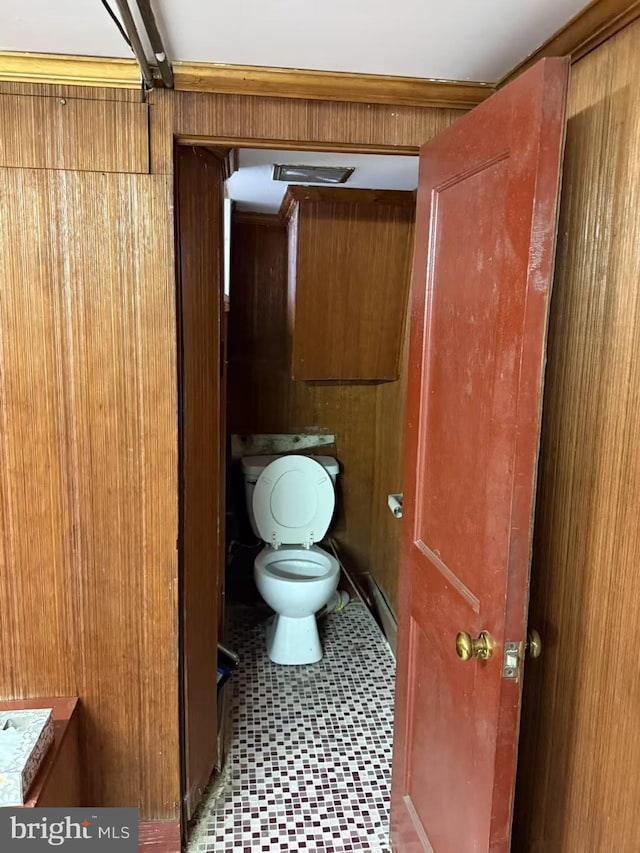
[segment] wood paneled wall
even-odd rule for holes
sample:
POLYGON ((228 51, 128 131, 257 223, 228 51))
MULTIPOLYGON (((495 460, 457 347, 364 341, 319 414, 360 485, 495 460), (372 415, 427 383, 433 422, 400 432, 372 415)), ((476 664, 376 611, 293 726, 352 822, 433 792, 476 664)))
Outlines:
POLYGON ((640 668, 637 661, 637 615, 640 608, 640 369, 638 355, 640 351, 640 118, 640 25, 637 21, 576 64, 572 70, 555 286, 552 301, 532 579, 530 623, 543 637, 543 656, 526 667, 516 812, 514 850, 541 853, 604 853, 640 850, 640 774, 640 668))
MULTIPOLYGON (((82 100, 90 117, 75 134, 62 133, 62 149, 38 148, 32 134, 12 123, 11 168, 2 172, 0 343, 0 504, 3 548, 0 569, 0 604, 5 652, 0 670, 1 698, 78 694, 82 700, 83 758, 87 771, 87 801, 98 806, 138 805, 143 819, 178 818, 179 781, 177 553, 178 509, 176 308, 172 178, 174 136, 227 137, 240 141, 256 136, 287 145, 308 144, 415 147, 449 125, 459 113, 451 110, 153 91, 142 108, 137 91, 36 84, 1 83, 0 94, 34 97, 27 113, 52 117, 55 98, 82 100), (147 116, 151 175, 122 175, 119 171, 147 168, 139 141, 140 116, 147 116), (100 107, 96 102, 122 102, 136 117, 116 134, 105 115, 126 114, 128 109, 100 107), (15 159, 23 144, 36 160, 15 159), (81 142, 88 130, 97 147, 81 142), (125 130, 137 136, 130 147, 125 130)), ((375 421, 376 405, 369 390, 361 387, 357 399, 319 389, 296 405, 300 427, 327 421, 326 411, 342 407, 344 446, 356 445, 356 410, 375 421)), ((355 482, 373 484, 372 452, 349 463, 355 482)), ((370 543, 354 533, 353 552, 366 558, 370 543)))
POLYGON ((318 384, 291 380, 291 361, 287 331, 287 233, 279 217, 239 216, 234 221, 232 234, 231 305, 229 316, 229 432, 241 433, 289 433, 313 431, 336 434, 336 454, 342 466, 338 486, 338 512, 330 530, 349 568, 356 572, 371 572, 390 600, 395 603, 398 562, 399 521, 387 509, 387 493, 401 490, 404 431, 404 370, 402 380, 381 384, 318 384))
MULTIPOLYGON (((0 689, 2 698, 74 694, 81 696, 88 800, 97 805, 140 805, 142 819, 178 816, 179 750, 177 656, 177 453, 175 297, 171 174, 174 135, 242 140, 256 137, 287 145, 310 144, 415 147, 447 127, 459 113, 452 110, 156 91, 149 95, 151 176, 14 168, 0 171, 0 281, 0 504, 2 535, 0 578, 3 648, 0 689)), ((640 845, 636 812, 640 747, 636 718, 640 689, 633 653, 640 594, 638 580, 638 353, 640 326, 638 245, 639 25, 635 24, 582 60, 573 72, 556 291, 553 299, 531 611, 545 643, 543 657, 527 667, 515 849, 571 853, 637 850, 640 845)), ((288 403, 299 429, 324 423, 340 435, 342 460, 358 447, 342 481, 349 501, 349 480, 380 492, 353 529, 340 533, 357 560, 367 560, 394 601, 393 530, 400 528, 386 510, 386 493, 400 488, 402 436, 385 412, 403 400, 400 382, 368 388, 309 388, 288 403), (366 420, 374 424, 365 453, 361 430, 366 420), (372 541, 359 533, 371 523, 372 541)), ((140 93, 124 90, 2 83, 0 93, 136 103, 140 93)), ((274 373, 258 361, 250 382, 271 382, 274 373)), ((259 413, 267 429, 291 428, 285 420, 259 413)), ((236 406, 238 431, 250 426, 246 411, 236 406)), ((100 138, 109 130, 98 123, 91 129, 100 138)), ((82 158, 47 165, 76 165, 82 158)), ((241 394, 231 376, 230 394, 241 394)))
POLYGON ((95 171, 148 173, 149 169, 148 108, 147 104, 73 98, 40 98, 27 95, 0 95, 0 166, 49 168, 95 171))
POLYGON ((289 188, 282 206, 290 212, 289 226, 294 232, 289 241, 289 295, 290 373, 294 379, 344 381, 398 380, 411 273, 415 193, 399 191, 295 186, 289 188))
POLYGON ((176 220, 179 239, 179 266, 178 281, 180 472, 180 580, 182 615, 182 689, 184 732, 185 807, 187 819, 191 817, 211 776, 217 756, 217 663, 219 579, 224 576, 224 524, 225 442, 222 414, 224 374, 221 358, 223 302, 223 160, 209 151, 183 146, 176 151, 177 203, 176 220))
POLYGON ((321 101, 250 97, 237 95, 212 95, 189 92, 169 93, 165 90, 155 90, 150 97, 151 105, 170 104, 173 131, 182 138, 203 137, 236 139, 245 142, 254 138, 283 143, 289 147, 299 142, 327 146, 339 151, 346 147, 364 145, 378 150, 381 146, 397 146, 400 153, 415 153, 405 149, 417 147, 451 124, 454 119, 465 112, 460 110, 321 101))
POLYGON ((393 611, 397 614, 398 598, 401 521, 393 516, 388 507, 387 495, 402 492, 404 479, 404 454, 406 419, 406 401, 409 334, 409 311, 406 320, 400 377, 398 381, 380 384, 375 387, 375 421, 373 467, 373 484, 371 505, 369 565, 371 573, 386 597, 393 611))
POLYGON ((0 282, 0 506, 2 529, 0 592, 3 652, 0 658, 0 695, 4 698, 79 695, 83 711, 83 758, 87 767, 85 801, 102 806, 139 805, 144 815, 174 817, 179 799, 177 671, 177 454, 174 311, 173 238, 171 225, 172 187, 165 177, 68 172, 40 169, 1 169, 0 174, 0 282))

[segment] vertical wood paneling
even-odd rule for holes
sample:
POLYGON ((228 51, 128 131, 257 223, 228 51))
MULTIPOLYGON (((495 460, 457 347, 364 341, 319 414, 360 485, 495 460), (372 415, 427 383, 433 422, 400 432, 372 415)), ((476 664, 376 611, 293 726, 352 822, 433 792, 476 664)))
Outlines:
POLYGON ((410 192, 291 187, 286 200, 297 207, 295 256, 289 259, 289 301, 291 305, 291 374, 294 379, 344 381, 398 380, 408 297, 415 195, 410 192))
POLYGON ((224 549, 224 502, 222 494, 224 463, 221 404, 222 400, 221 329, 223 292, 223 192, 222 161, 205 150, 182 148, 177 151, 177 184, 179 255, 180 403, 180 489, 181 561, 184 749, 186 810, 189 819, 201 797, 216 762, 217 740, 217 661, 219 576, 224 572, 220 562, 224 549))
MULTIPOLYGON (((168 178, 17 170, 3 171, 0 230, 0 522, 3 534, 0 591, 4 652, 0 668, 0 696, 79 695, 82 701, 82 749, 88 772, 87 801, 102 805, 140 805, 142 819, 177 818, 179 801, 177 631, 177 450, 175 308, 172 194, 173 134, 267 138, 286 142, 416 146, 450 124, 460 111, 161 92, 149 93, 151 171, 168 178)), ((373 437, 361 427, 375 421, 375 400, 364 386, 354 396, 329 388, 302 391, 291 404, 296 428, 336 422, 343 438, 337 454, 346 460, 343 488, 355 508, 347 521, 336 519, 358 560, 368 560, 369 494, 373 480, 373 437)), ((89 129, 100 151, 118 148, 115 169, 134 151, 92 105, 92 119, 64 149, 71 156, 48 164, 97 169, 82 140, 89 129)), ((124 103, 139 108, 139 91, 3 82, 0 93, 53 100, 65 98, 124 103)), ((30 143, 17 129, 11 144, 30 143)))
POLYGON ((173 298, 171 188, 166 178, 1 169, 0 205, 7 214, 0 222, 0 278, 4 283, 0 300, 0 470, 3 541, 0 599, 5 649, 0 666, 0 695, 8 698, 68 694, 83 698, 83 757, 87 767, 87 801, 105 806, 139 804, 143 816, 175 817, 178 799, 176 517, 175 328, 169 306, 173 298))
POLYGON ((274 216, 273 225, 236 221, 232 235, 231 290, 231 309, 229 315, 229 432, 297 432, 316 431, 336 434, 336 453, 342 465, 339 483, 339 511, 332 525, 331 534, 339 543, 349 564, 361 571, 368 569, 370 497, 373 483, 373 464, 375 417, 375 385, 317 385, 291 380, 289 347, 287 336, 287 237, 285 229, 274 216))
POLYGON ((539 853, 601 853, 640 850, 640 825, 636 816, 640 794, 640 729, 638 723, 640 676, 635 654, 638 612, 640 608, 640 526, 640 368, 640 226, 637 214, 640 204, 640 104, 637 93, 640 82, 640 21, 623 31, 573 66, 555 286, 552 302, 531 594, 530 624, 542 633, 543 656, 526 667, 514 849, 539 853))
POLYGON ((376 384, 316 384, 291 380, 289 346, 287 336, 287 233, 275 216, 270 225, 240 218, 234 223, 232 238, 231 310, 229 316, 229 432, 319 432, 336 434, 336 454, 342 466, 338 485, 338 510, 330 532, 339 545, 348 567, 359 572, 372 571, 391 601, 395 601, 397 574, 397 536, 394 528, 401 525, 387 510, 386 495, 402 485, 402 448, 404 436, 404 381, 376 384))
POLYGON ((173 174, 174 164, 174 144, 173 131, 175 102, 173 90, 155 89, 148 94, 149 112, 149 129, 150 169, 153 174, 173 174))
POLYGON ((370 543, 370 570, 379 587, 383 590, 394 613, 398 613, 398 574, 402 520, 394 517, 388 507, 388 495, 403 492, 404 468, 404 448, 405 444, 409 319, 407 314, 399 381, 381 384, 376 387, 374 468, 374 480, 371 498, 370 543))
MULTIPOLYGON (((2 180, 0 232, 0 522, 3 534, 0 591, 4 652, 0 666, 1 696, 82 695, 90 797, 101 805, 140 803, 143 817, 175 817, 178 799, 176 586, 177 466, 174 307, 170 190, 163 179, 5 171, 2 180)), ((558 268, 552 318, 531 622, 543 632, 544 658, 528 667, 517 827, 525 829, 516 849, 578 851, 636 850, 640 845, 634 811, 639 747, 634 720, 640 698, 634 663, 611 649, 632 648, 637 608, 637 399, 640 389, 633 352, 637 352, 638 204, 637 23, 574 66, 558 268)), ((150 97, 152 171, 171 174, 172 133, 334 144, 417 146, 451 124, 459 111, 154 91, 150 97)), ((388 396, 402 393, 394 383, 377 388, 374 406, 363 389, 358 411, 377 421, 376 434, 364 433, 353 401, 327 387, 304 395, 294 422, 300 428, 330 421, 339 404, 349 410, 349 441, 337 453, 345 462, 345 489, 351 472, 383 495, 400 487, 395 479, 382 487, 378 458, 388 452, 402 417, 388 396)), ((2 83, 2 93, 137 102, 138 91, 2 83)), ((371 542, 357 541, 353 553, 384 555, 370 563, 391 599, 396 561, 385 555, 389 541, 381 526, 371 542)), ((274 370, 257 366, 247 383, 270 382, 274 370)), ((239 430, 249 427, 248 410, 231 405, 239 430)), ((286 420, 263 410, 259 420, 275 430, 286 420)))
POLYGON ((148 108, 145 104, 102 100, 87 100, 76 98, 46 98, 23 95, 0 94, 0 166, 118 172, 149 173, 148 108))
POLYGON ((443 130, 466 111, 446 109, 303 100, 175 92, 175 133, 180 136, 237 137, 245 141, 253 138, 270 140, 277 141, 354 145, 417 147, 443 130))

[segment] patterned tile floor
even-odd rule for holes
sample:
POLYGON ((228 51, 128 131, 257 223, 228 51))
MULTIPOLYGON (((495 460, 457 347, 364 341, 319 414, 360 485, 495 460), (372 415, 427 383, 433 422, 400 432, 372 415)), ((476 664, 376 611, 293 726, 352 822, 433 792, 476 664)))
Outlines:
POLYGON ((379 628, 363 604, 351 602, 343 612, 330 614, 319 622, 325 653, 319 664, 297 667, 278 666, 269 661, 264 647, 265 612, 247 608, 235 609, 228 643, 241 655, 241 665, 232 678, 233 691, 229 753, 224 773, 204 802, 190 836, 188 853, 255 853, 342 853, 346 851, 388 852, 388 827, 393 708, 394 659, 379 628))

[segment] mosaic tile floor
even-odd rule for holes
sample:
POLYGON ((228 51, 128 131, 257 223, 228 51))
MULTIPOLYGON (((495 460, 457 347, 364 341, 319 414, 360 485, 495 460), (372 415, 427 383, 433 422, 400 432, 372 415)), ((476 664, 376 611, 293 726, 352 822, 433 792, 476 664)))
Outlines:
POLYGON ((241 656, 241 665, 232 678, 233 692, 229 752, 224 774, 204 803, 190 837, 188 853, 297 853, 342 853, 348 851, 387 853, 390 774, 392 739, 394 659, 379 628, 363 604, 351 602, 343 612, 330 614, 319 623, 325 654, 321 663, 300 667, 277 666, 267 659, 264 637, 265 615, 248 608, 234 609, 235 626, 229 633, 229 643, 241 656))

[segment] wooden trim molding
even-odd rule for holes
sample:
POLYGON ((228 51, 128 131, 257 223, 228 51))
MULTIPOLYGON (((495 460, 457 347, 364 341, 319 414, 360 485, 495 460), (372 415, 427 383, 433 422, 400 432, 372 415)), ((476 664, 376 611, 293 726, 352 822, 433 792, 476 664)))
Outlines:
POLYGON ((177 144, 188 146, 203 146, 209 149, 220 146, 257 149, 277 149, 281 151, 311 151, 341 153, 419 156, 420 145, 387 145, 358 143, 317 141, 305 140, 302 144, 300 139, 280 139, 257 137, 246 137, 195 135, 176 134, 174 138, 177 144))
POLYGON ((168 821, 142 821, 139 825, 139 843, 138 847, 139 853, 181 853, 181 830, 180 823, 168 821))
MULTIPOLYGON (((640 16, 640 0, 594 0, 589 5, 497 83, 438 80, 396 76, 176 61, 173 66, 176 89, 180 91, 407 106, 471 109, 544 56, 569 55, 574 62, 640 16)), ((109 58, 0 51, 0 81, 23 82, 135 89, 141 86, 139 67, 134 59, 109 58)))
POLYGON ((282 228, 286 224, 282 217, 279 213, 263 213, 251 211, 240 211, 234 210, 232 216, 232 223, 235 225, 257 225, 263 227, 277 227, 282 228))
POLYGON ((334 203, 339 202, 346 204, 391 204, 403 207, 415 208, 416 202, 416 190, 373 190, 345 187, 312 187, 289 184, 276 218, 286 225, 289 221, 297 203, 303 201, 334 203))
POLYGON ((289 221, 294 211, 296 200, 294 194, 290 190, 292 185, 289 185, 281 204, 278 215, 282 222, 288 227, 289 221))
POLYGON ((414 208, 416 201, 416 191, 364 189, 359 188, 317 187, 292 184, 288 186, 277 216, 282 223, 288 223, 297 202, 303 201, 333 203, 338 201, 347 204, 389 204, 399 206, 408 206, 414 208))
POLYGON ((119 59, 32 53, 4 52, 0 50, 0 82, 13 82, 53 84, 135 89, 141 86, 140 70, 136 61, 132 59, 119 59))
POLYGON ((333 203, 338 202, 354 204, 377 204, 415 207, 416 199, 416 192, 412 190, 390 190, 336 187, 309 186, 289 184, 282 207, 283 211, 288 206, 287 197, 296 201, 304 201, 333 203))
MULTIPOLYGON (((468 109, 489 97, 493 90, 492 85, 485 83, 433 80, 419 78, 247 66, 183 62, 174 62, 173 66, 176 89, 181 91, 285 98, 468 109)), ((0 52, 0 81, 24 82, 126 88, 139 88, 140 74, 136 60, 10 52, 0 52)))
POLYGON ((204 146, 210 154, 218 159, 221 163, 221 173, 223 180, 229 179, 234 172, 237 171, 237 164, 236 149, 231 147, 211 146, 204 146))
POLYGON ((251 66, 178 62, 173 65, 176 88, 183 91, 189 91, 334 101, 451 108, 471 108, 489 97, 494 87, 487 83, 436 80, 406 77, 251 66))
POLYGON ((544 44, 501 79, 495 88, 500 88, 541 59, 550 56, 570 56, 573 64, 640 16, 640 0, 594 0, 590 4, 547 40, 544 44))

